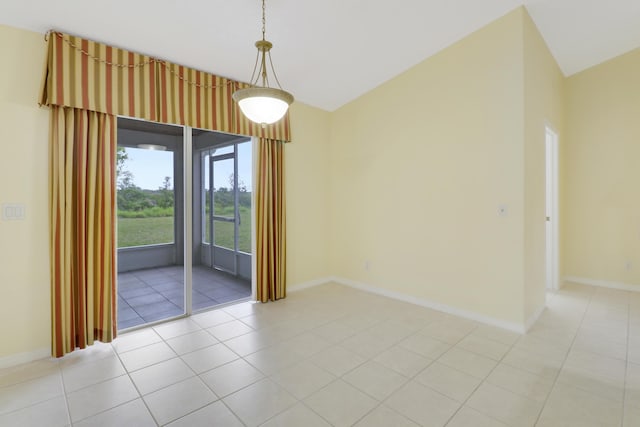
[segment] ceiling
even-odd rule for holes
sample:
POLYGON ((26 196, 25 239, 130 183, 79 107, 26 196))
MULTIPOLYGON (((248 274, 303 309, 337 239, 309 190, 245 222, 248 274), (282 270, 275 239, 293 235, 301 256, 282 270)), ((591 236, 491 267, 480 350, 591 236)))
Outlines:
MULTIPOLYGON (((273 42, 272 56, 280 83, 301 102, 330 111, 336 109, 519 6, 525 5, 565 75, 570 75, 626 52, 640 47, 640 0, 398 0, 388 1, 366 0, 267 0, 267 39, 273 42)), ((3 0, 0 4, 0 23, 44 33, 51 28, 239 80, 248 81, 253 67, 256 51, 253 43, 260 38, 260 0, 112 0, 97 2, 86 0, 3 0)))

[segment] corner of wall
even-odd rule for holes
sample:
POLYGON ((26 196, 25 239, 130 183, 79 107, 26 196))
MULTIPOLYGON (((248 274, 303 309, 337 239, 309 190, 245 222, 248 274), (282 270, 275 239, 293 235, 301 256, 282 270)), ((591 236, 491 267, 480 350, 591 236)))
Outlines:
POLYGON ((0 257, 2 264, 0 271, 0 337, 0 363, 6 363, 15 355, 19 361, 50 346, 50 287, 48 262, 49 256, 48 231, 48 115, 46 109, 40 109, 37 104, 46 49, 42 34, 0 25, 0 50, 4 64, 0 69, 0 139, 2 147, 0 158, 0 203, 16 203, 24 206, 26 214, 23 220, 7 221, 0 219, 0 257))
POLYGON ((296 101, 291 108, 291 119, 293 140, 285 148, 286 173, 285 178, 287 197, 287 282, 293 286, 330 275, 329 258, 329 223, 326 211, 331 202, 329 192, 327 165, 329 161, 329 113, 296 101))
POLYGON ((523 7, 522 19, 523 37, 524 83, 524 140, 525 146, 524 155, 525 233, 524 271, 525 287, 523 303, 525 322, 534 317, 545 305, 546 281, 546 186, 546 171, 545 128, 550 125, 562 137, 564 125, 564 76, 527 10, 523 7))
POLYGON ((640 287, 640 199, 635 196, 640 175, 637 160, 640 156, 640 120, 640 86, 637 79, 640 74, 640 50, 638 48, 568 77, 566 83, 566 119, 567 135, 563 142, 562 165, 565 170, 563 177, 563 276, 577 277, 586 282, 614 285, 625 284, 640 287))

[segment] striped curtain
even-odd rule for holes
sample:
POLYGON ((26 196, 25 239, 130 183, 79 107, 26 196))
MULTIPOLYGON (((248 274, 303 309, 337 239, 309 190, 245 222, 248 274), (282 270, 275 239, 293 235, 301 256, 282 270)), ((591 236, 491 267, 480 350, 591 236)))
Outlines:
POLYGON ((256 200, 256 227, 257 251, 256 255, 257 273, 257 300, 262 302, 273 301, 286 297, 286 226, 285 203, 284 166, 284 142, 259 138, 258 153, 256 200))
POLYGON ((161 60, 59 32, 50 32, 48 40, 48 55, 40 101, 40 105, 59 105, 173 124, 187 125, 195 128, 241 135, 255 136, 287 142, 291 140, 288 114, 277 123, 263 127, 247 119, 232 98, 232 93, 237 89, 248 87, 246 84, 161 60))
POLYGON ((115 252, 114 178, 116 129, 115 116, 119 115, 234 134, 260 137, 260 148, 258 159, 258 201, 256 221, 258 225, 257 267, 258 299, 265 302, 285 297, 285 238, 282 148, 291 138, 288 114, 277 123, 263 127, 248 120, 230 96, 235 90, 248 87, 246 83, 239 82, 60 32, 49 32, 48 37, 48 54, 39 104, 51 106, 51 260, 52 280, 53 356, 59 356, 97 340, 108 342, 115 336, 115 252))
POLYGON ((49 167, 50 197, 50 233, 52 316, 52 356, 59 357, 78 348, 84 348, 96 341, 109 342, 116 336, 115 247, 115 171, 116 141, 116 116, 91 111, 66 107, 52 106, 50 112, 50 163, 49 167))

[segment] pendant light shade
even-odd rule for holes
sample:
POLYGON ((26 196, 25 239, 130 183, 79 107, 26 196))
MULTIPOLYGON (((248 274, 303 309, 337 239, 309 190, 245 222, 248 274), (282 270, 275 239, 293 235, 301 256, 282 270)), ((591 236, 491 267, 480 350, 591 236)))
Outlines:
POLYGON ((276 75, 270 55, 270 51, 273 46, 272 43, 265 39, 265 28, 266 24, 265 11, 265 1, 262 0, 262 40, 257 41, 255 45, 258 51, 256 61, 251 79, 251 87, 238 90, 233 93, 233 98, 238 104, 244 115, 250 120, 263 126, 274 123, 280 120, 286 113, 290 104, 294 101, 294 96, 282 89, 276 75), (271 70, 278 88, 273 88, 269 86, 269 81, 267 73, 267 55, 271 66, 271 70), (262 85, 257 84, 262 79, 262 85))
POLYGON ((253 87, 235 91, 232 98, 238 103, 241 110, 248 119, 254 122, 262 124, 271 124, 280 120, 286 113, 290 104, 293 102, 293 96, 287 92, 279 89, 264 87, 253 87))

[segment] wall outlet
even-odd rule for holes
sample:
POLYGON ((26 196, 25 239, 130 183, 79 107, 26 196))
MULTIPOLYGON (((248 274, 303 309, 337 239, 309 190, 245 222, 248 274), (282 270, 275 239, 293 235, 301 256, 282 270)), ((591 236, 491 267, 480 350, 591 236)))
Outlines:
POLYGON ((625 263, 625 269, 626 271, 630 271, 632 268, 632 262, 629 260, 628 259, 625 263))
POLYGON ((499 205, 498 208, 498 216, 503 217, 509 216, 508 215, 508 206, 506 205, 499 205))
POLYGON ((369 271, 371 266, 371 264, 369 260, 366 260, 364 263, 364 267, 365 271, 369 271))

